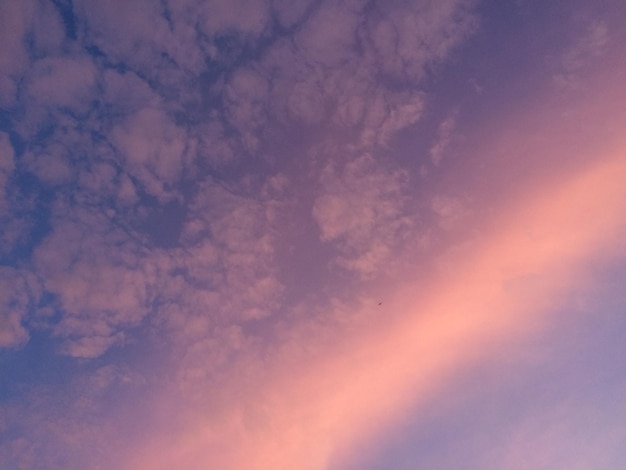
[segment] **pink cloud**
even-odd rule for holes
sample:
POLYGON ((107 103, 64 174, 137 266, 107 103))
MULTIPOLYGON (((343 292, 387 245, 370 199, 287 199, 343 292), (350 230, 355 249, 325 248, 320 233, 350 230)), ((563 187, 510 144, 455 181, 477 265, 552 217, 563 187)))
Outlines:
POLYGON ((179 178, 188 158, 187 152, 186 135, 183 129, 177 126, 163 110, 156 108, 145 108, 131 116, 122 124, 112 130, 112 140, 119 150, 122 158, 127 163, 129 172, 141 182, 148 193, 162 200, 166 200, 172 197, 171 190, 167 187, 179 178))
POLYGON ((585 69, 591 67, 606 50, 609 42, 609 30, 607 26, 604 22, 596 20, 587 25, 586 29, 572 40, 571 46, 562 53, 559 64, 561 69, 553 78, 556 84, 563 89, 575 90, 580 87, 580 75, 584 73, 585 69))
POLYGON ((384 263, 388 262, 392 252, 401 244, 413 222, 414 213, 407 212, 406 199, 407 174, 400 170, 387 169, 377 163, 370 155, 366 154, 348 161, 342 169, 333 164, 326 165, 321 177, 321 188, 313 206, 312 215, 320 230, 320 239, 325 242, 332 242, 337 246, 340 252, 338 264, 365 276, 371 276, 384 263))
POLYGON ((33 0, 3 2, 0 6, 0 42, 3 46, 0 50, 0 103, 6 106, 14 104, 19 83, 24 73, 28 72, 28 68, 30 64, 29 53, 27 49, 27 42, 30 41, 30 46, 38 55, 59 53, 63 42, 64 34, 60 19, 52 4, 33 0))
POLYGON ((421 79, 429 62, 443 59, 451 49, 470 34, 476 28, 475 17, 468 12, 474 1, 450 0, 443 2, 417 2, 406 8, 400 7, 398 2, 387 2, 377 6, 378 15, 371 15, 367 23, 366 33, 372 45, 375 59, 384 72, 391 76, 409 80, 421 79))
POLYGON ((12 348, 21 346, 27 342, 30 336, 24 323, 30 311, 36 303, 40 294, 38 284, 32 274, 10 267, 0 266, 0 348, 12 348))
POLYGON ((322 64, 327 67, 334 67, 341 66, 353 57, 356 40, 357 27, 361 16, 360 8, 345 3, 332 1, 326 4, 324 8, 318 8, 298 32, 295 38, 296 43, 308 59, 315 63, 322 64))
POLYGON ((90 106, 95 90, 97 70, 91 59, 86 56, 76 57, 56 57, 46 58, 34 63, 29 75, 30 81, 28 88, 29 96, 40 105, 73 109, 76 112, 83 112, 90 106))
POLYGON ((458 112, 454 112, 440 123, 438 130, 436 142, 434 142, 429 151, 431 161, 434 166, 439 166, 449 149, 450 146, 454 138, 453 134, 455 129, 458 112))
POLYGON ((272 0, 271 2, 274 12, 277 16, 280 23, 283 27, 288 28, 292 27, 298 22, 303 20, 308 9, 309 9, 315 4, 314 0, 272 0))
POLYGON ((8 195, 8 184, 15 168, 14 151, 7 134, 3 132, 0 132, 0 216, 5 214, 9 207, 7 199, 8 195))
POLYGON ((168 9, 178 26, 185 24, 197 25, 201 32, 208 36, 223 34, 236 31, 250 38, 255 38, 267 32, 270 22, 270 1, 244 0, 229 1, 225 0, 214 0, 210 2, 195 0, 184 0, 180 1, 167 1, 168 9))

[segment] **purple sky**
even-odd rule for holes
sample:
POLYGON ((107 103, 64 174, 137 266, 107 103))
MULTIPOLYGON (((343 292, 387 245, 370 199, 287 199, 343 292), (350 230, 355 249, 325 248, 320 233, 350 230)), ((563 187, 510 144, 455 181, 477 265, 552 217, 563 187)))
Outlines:
POLYGON ((529 1, 523 0, 0 0, 0 469, 229 470, 626 469, 626 132, 626 63, 624 57, 626 6, 622 0, 529 1))

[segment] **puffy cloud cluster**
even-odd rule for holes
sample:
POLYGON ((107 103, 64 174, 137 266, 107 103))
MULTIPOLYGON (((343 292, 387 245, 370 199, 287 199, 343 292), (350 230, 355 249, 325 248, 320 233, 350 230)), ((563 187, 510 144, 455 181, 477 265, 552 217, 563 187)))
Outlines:
MULTIPOLYGON (((347 304, 372 303, 358 292, 338 293, 334 281, 344 274, 356 284, 393 271, 393 251, 407 244, 418 213, 408 205, 411 174, 383 155, 399 132, 419 123, 427 104, 420 81, 475 29, 470 0, 404 2, 241 0, 234 3, 220 0, 75 2, 7 1, 0 4, 0 346, 18 357, 50 353, 54 364, 126 363, 117 353, 137 354, 143 362, 153 354, 174 365, 173 381, 162 386, 198 406, 212 400, 214 409, 244 384, 261 383, 265 360, 289 353, 293 360, 322 351, 302 344, 308 336, 317 335, 330 345, 334 327, 348 322, 347 304), (208 397, 206 389, 221 383, 208 397)), ((56 387, 35 387, 29 396, 12 394, 22 378, 7 384, 10 397, 2 424, 3 464, 28 467, 43 459, 54 465, 72 455, 76 466, 107 462, 104 447, 90 457, 78 450, 86 440, 117 442, 102 419, 108 394, 126 379, 98 368, 92 384, 77 383, 60 371, 56 387), (63 396, 83 397, 72 411, 63 396), (20 412, 31 410, 28 420, 20 421, 20 412), (45 411, 57 407, 64 417, 45 411)), ((246 397, 243 421, 257 422, 255 407, 246 397)), ((144 378, 132 383, 134 394, 144 378)))
MULTIPOLYGON (((116 344, 134 341, 129 331, 151 322, 177 329, 182 337, 200 338, 215 329, 279 313, 285 287, 275 255, 278 241, 288 237, 277 224, 277 213, 284 221, 289 211, 304 211, 319 228, 319 240, 337 250, 331 264, 371 278, 405 240, 415 214, 406 212, 407 173, 376 161, 377 148, 388 145, 395 134, 420 120, 425 104, 419 81, 475 28, 469 1, 427 2, 368 2, 336 0, 321 2, 241 1, 236 9, 230 1, 52 3, 33 1, 3 3, 4 43, 2 62, 2 99, 11 115, 11 125, 0 141, 1 215, 8 223, 2 238, 16 240, 26 229, 31 232, 20 254, 10 242, 7 254, 29 262, 45 291, 35 303, 43 326, 62 341, 62 352, 76 357, 97 357, 116 344), (269 178, 303 157, 315 164, 303 183, 312 189, 289 194, 296 200, 287 206, 269 178), (19 203, 24 217, 15 217, 19 203), (35 178, 26 191, 25 180, 35 178), (281 149, 286 138, 290 150, 281 149)), ((27 336, 15 306, 7 328, 16 336, 5 344, 19 344, 27 336)), ((302 171, 288 170, 281 178, 302 180, 302 171)))

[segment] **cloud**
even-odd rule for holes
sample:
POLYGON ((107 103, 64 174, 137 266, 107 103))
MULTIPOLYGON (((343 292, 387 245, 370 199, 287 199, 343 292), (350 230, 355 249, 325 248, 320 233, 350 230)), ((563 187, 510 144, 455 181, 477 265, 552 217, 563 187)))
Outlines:
POLYGON ((51 3, 34 0, 16 1, 11 0, 3 3, 0 7, 0 31, 0 37, 3 47, 0 51, 0 102, 5 106, 14 106, 18 97, 18 89, 23 76, 28 70, 32 54, 39 56, 59 53, 64 35, 60 19, 51 3))
POLYGON ((365 8, 365 4, 336 1, 314 10, 294 35, 295 45, 281 40, 262 61, 263 67, 281 73, 274 75, 274 82, 282 84, 278 89, 285 95, 272 99, 277 106, 283 103, 289 116, 310 125, 318 126, 325 121, 344 128, 357 138, 352 144, 367 148, 388 144, 390 139, 398 132, 418 122, 424 111, 424 97, 420 91, 420 80, 426 75, 428 68, 444 58, 452 48, 470 34, 475 26, 466 2, 449 2, 435 6, 423 4, 410 6, 395 2, 365 8), (381 17, 388 18, 387 22, 401 38, 403 46, 399 48, 377 42, 375 32, 381 17), (430 40, 439 48, 430 47, 430 40), (442 42, 440 35, 444 35, 447 39, 442 42), (395 66, 395 62, 406 66, 395 66))
MULTIPOLYGON (((523 198, 510 202, 492 222, 476 249, 458 256, 454 271, 437 274, 424 295, 417 295, 411 278, 385 305, 390 311, 403 313, 369 324, 342 336, 343 342, 333 344, 306 364, 292 365, 288 357, 277 357, 275 363, 268 363, 258 385, 251 388, 245 379, 239 379, 237 390, 249 390, 231 401, 221 402, 219 417, 195 415, 184 426, 187 431, 174 438, 158 437, 128 459, 127 467, 167 468, 174 462, 195 468, 215 464, 227 468, 326 468, 341 459, 347 449, 367 445, 372 436, 388 426, 408 407, 430 406, 437 393, 460 369, 465 370, 477 361, 488 361, 491 354, 502 355, 515 347, 517 339, 531 335, 555 317, 573 286, 584 278, 584 261, 598 255, 610 257, 619 238, 624 212, 621 185, 626 169, 622 158, 610 156, 549 187, 535 181, 529 184, 523 198), (545 280, 522 292, 505 288, 508 278, 540 272, 545 280), (529 225, 543 227, 534 240, 528 239, 521 228, 529 225), (590 198, 587 188, 594 188, 590 198)), ((319 337, 309 336, 303 342, 314 349, 319 337)), ((242 369, 232 369, 237 378, 242 369)))
POLYGON ((329 163, 324 170, 321 177, 321 191, 313 205, 313 217, 319 227, 321 240, 334 243, 341 253, 337 260, 338 264, 363 276, 370 276, 386 262, 402 242, 407 232, 413 226, 413 221, 406 205, 406 195, 407 175, 400 170, 388 170, 379 165, 370 155, 365 154, 346 163, 343 168, 337 168, 335 164, 329 163))
POLYGON ((279 23, 284 28, 289 29, 293 28, 298 24, 306 20, 307 13, 316 7, 316 3, 315 0, 271 0, 272 13, 276 15, 279 23))
POLYGON ((596 20, 589 23, 584 31, 574 40, 572 45, 563 52, 560 61, 561 71, 554 76, 554 80, 559 87, 566 89, 576 89, 580 86, 579 82, 581 73, 587 68, 600 56, 606 48, 610 40, 608 26, 602 21, 596 20))
POLYGON ((437 138, 429 150, 431 161, 434 166, 439 166, 454 139, 453 133, 454 135, 457 117, 457 113, 455 112, 442 121, 438 127, 437 138))
POLYGON ((122 343, 124 339, 123 333, 119 332, 115 334, 99 336, 99 335, 84 336, 78 339, 74 339, 66 341, 60 351, 63 354, 77 358, 92 359, 100 356, 114 345, 122 343))
POLYGON ((25 11, 27 6, 32 6, 32 2, 15 2, 4 2, 0 7, 2 22, 0 37, 4 46, 0 52, 0 77, 0 95, 3 105, 12 103, 15 98, 16 88, 15 78, 21 71, 27 62, 27 53, 22 38, 27 27, 27 19, 30 15, 25 11))
POLYGON ((200 9, 200 14, 201 24, 205 32, 210 35, 222 33, 234 30, 248 36, 255 38, 263 34, 269 26, 270 20, 270 6, 268 1, 244 0, 236 0, 234 3, 227 0, 217 0, 208 4, 204 2, 190 2, 200 9))
POLYGON ((115 69, 109 68, 102 72, 103 101, 112 108, 111 115, 105 115, 104 123, 117 122, 111 118, 119 116, 125 117, 138 112, 146 108, 158 108, 159 104, 162 103, 162 99, 150 86, 147 82, 134 73, 129 71, 119 71, 115 69))
POLYGON ((0 215, 4 215, 9 209, 8 192, 8 188, 9 182, 13 174, 15 167, 14 151, 7 134, 3 132, 0 132, 0 201, 0 215))
POLYGON ((231 80, 225 90, 226 108, 231 122, 238 130, 245 147, 251 151, 256 150, 260 140, 259 135, 267 126, 269 115, 269 81, 261 72, 248 69, 240 69, 231 80))
POLYGON ((185 131, 178 127, 161 109, 145 108, 128 117, 111 130, 111 141, 116 147, 130 175, 134 176, 141 184, 143 190, 163 201, 170 199, 173 191, 187 162, 187 141, 185 131))
POLYGON ((359 25, 363 4, 350 5, 349 2, 331 1, 322 8, 317 8, 307 19, 295 36, 296 47, 301 50, 307 60, 314 64, 329 68, 340 67, 354 58, 354 51, 357 39, 356 32, 359 25))
POLYGON ((47 57, 33 63, 32 68, 29 72, 29 81, 27 91, 29 98, 41 105, 70 110, 76 113, 84 113, 91 105, 92 98, 95 92, 96 78, 96 69, 91 59, 86 56, 70 57, 47 57))
POLYGON ((158 4, 148 1, 141 0, 130 3, 121 1, 94 3, 86 1, 78 1, 73 4, 74 14, 77 20, 79 34, 82 41, 88 45, 96 46, 111 62, 132 65, 132 69, 138 71, 143 75, 169 84, 184 77, 186 70, 198 72, 198 67, 202 62, 202 51, 198 48, 192 26, 183 22, 168 23, 166 3, 158 4))
POLYGON ((182 230, 181 236, 186 248, 178 251, 178 255, 171 259, 172 269, 181 268, 178 292, 165 285, 163 292, 179 299, 181 307, 179 315, 198 315, 205 318, 208 324, 235 324, 239 322, 271 315, 280 303, 281 283, 277 280, 274 259, 275 241, 271 234, 272 221, 270 217, 271 200, 266 201, 237 196, 218 186, 205 185, 190 206, 190 215, 182 230))
POLYGON ((39 286, 34 276, 29 272, 5 266, 0 266, 0 348, 14 348, 24 345, 28 340, 30 336, 26 328, 26 319, 34 308, 41 294, 39 286))
POLYGON ((416 123, 421 116, 424 108, 423 98, 420 94, 410 93, 392 93, 384 93, 373 96, 365 118, 365 124, 361 139, 366 146, 377 145, 385 145, 389 142, 390 138, 398 132, 416 123))
POLYGON ((84 211, 74 211, 73 217, 59 220, 55 223, 53 232, 37 248, 34 256, 37 273, 44 281, 44 289, 58 297, 57 309, 63 314, 56 323, 49 326, 55 335, 65 339, 64 352, 82 357, 94 357, 105 351, 108 347, 123 338, 118 333, 121 328, 136 326, 149 311, 149 294, 148 287, 152 281, 141 248, 128 239, 120 230, 109 231, 106 227, 107 218, 84 211))
POLYGON ((16 161, 14 148, 10 140, 9 135, 4 132, 0 132, 0 258, 6 256, 10 256, 14 251, 28 236, 30 222, 27 217, 23 217, 23 212, 27 211, 31 203, 28 201, 20 200, 19 195, 19 191, 16 182, 16 161))
POLYGON ((469 210, 467 202, 462 200, 461 198, 437 195, 432 199, 431 208, 438 218, 438 225, 445 230, 450 230, 456 227, 463 226, 462 223, 469 214, 469 210))
POLYGON ((585 32, 569 50, 567 50, 562 59, 563 67, 568 71, 573 71, 583 66, 585 61, 591 57, 599 55, 608 43, 609 38, 607 25, 600 21, 593 21, 588 26, 585 32))
POLYGON ((464 39, 476 28, 476 18, 468 12, 473 2, 460 1, 430 2, 416 2, 407 7, 400 2, 393 1, 375 5, 365 24, 365 39, 371 46, 375 61, 385 75, 404 81, 415 83, 423 77, 429 65, 440 61, 447 56, 451 49, 464 39))
MULTIPOLYGON (((274 241, 268 234, 272 201, 260 202, 235 196, 217 186, 206 185, 190 206, 188 220, 181 229, 182 248, 148 250, 144 242, 127 234, 121 227, 113 228, 109 215, 76 210, 55 220, 53 232, 37 247, 35 255, 37 274, 43 279, 46 290, 59 298, 56 307, 62 315, 57 322, 49 326, 56 336, 65 339, 61 351, 76 357, 97 357, 114 345, 130 340, 123 333, 126 329, 136 327, 147 317, 174 337, 193 342, 209 334, 216 325, 232 325, 270 315, 278 308, 283 287, 276 277, 276 269, 273 264, 274 241)), ((62 205, 57 210, 65 214, 62 205)))
POLYGON ((33 152, 27 153, 22 160, 28 167, 31 172, 38 177, 42 183, 52 186, 59 186, 71 183, 76 177, 76 172, 72 165, 71 156, 66 147, 60 143, 52 143, 52 142, 44 148, 37 149, 33 152))

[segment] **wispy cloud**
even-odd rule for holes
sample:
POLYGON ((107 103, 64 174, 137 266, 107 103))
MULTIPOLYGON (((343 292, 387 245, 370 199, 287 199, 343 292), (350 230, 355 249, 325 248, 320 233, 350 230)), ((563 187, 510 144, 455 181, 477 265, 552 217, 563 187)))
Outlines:
POLYGON ((601 56, 610 39, 609 31, 607 26, 603 21, 596 20, 587 25, 584 31, 574 40, 572 45, 564 51, 561 57, 561 71, 553 77, 558 86, 567 89, 575 89, 579 87, 579 74, 592 64, 594 60, 601 56))
POLYGON ((431 147, 429 152, 433 165, 438 166, 442 161, 445 155, 454 139, 454 133, 456 122, 458 112, 455 112, 442 121, 438 127, 437 138, 431 147))

